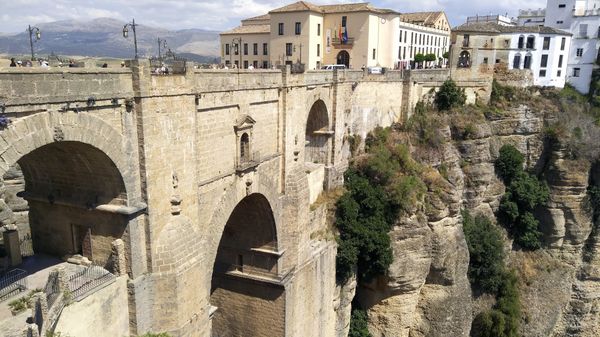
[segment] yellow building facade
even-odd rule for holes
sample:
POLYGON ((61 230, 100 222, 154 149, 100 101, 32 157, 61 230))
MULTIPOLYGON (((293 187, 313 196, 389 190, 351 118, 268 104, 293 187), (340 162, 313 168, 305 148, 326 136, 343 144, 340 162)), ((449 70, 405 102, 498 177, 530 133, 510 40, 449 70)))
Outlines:
MULTIPOLYGON (((245 69, 251 64, 255 68, 276 67, 288 64, 302 64, 305 69, 319 69, 325 65, 344 64, 347 68, 378 67, 397 68, 401 66, 401 61, 405 60, 399 51, 401 47, 401 38, 402 14, 390 9, 376 8, 367 3, 356 3, 333 5, 315 5, 302 0, 277 9, 271 10, 268 14, 242 21, 242 25, 229 31, 221 33, 222 64, 229 66, 239 64, 245 69), (265 54, 259 49, 259 55, 253 55, 255 43, 260 47, 267 44, 264 48, 265 54)), ((426 28, 438 30, 440 35, 450 35, 449 25, 445 14, 435 16, 434 27, 426 28)), ((415 29, 422 28, 418 23, 414 23, 415 29)), ((430 25, 429 20, 422 25, 430 25)))

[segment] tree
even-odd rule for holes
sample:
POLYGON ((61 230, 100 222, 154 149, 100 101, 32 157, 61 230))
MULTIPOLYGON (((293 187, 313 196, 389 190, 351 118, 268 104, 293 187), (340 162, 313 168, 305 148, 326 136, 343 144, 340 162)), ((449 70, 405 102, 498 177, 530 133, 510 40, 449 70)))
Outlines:
POLYGON ((514 146, 506 144, 502 146, 499 152, 499 156, 495 162, 495 166, 497 174, 498 174, 508 186, 512 180, 517 174, 523 170, 524 157, 514 146))
POLYGON ((449 110, 454 107, 458 107, 464 105, 466 101, 466 95, 463 89, 458 87, 452 79, 449 79, 444 82, 435 96, 435 103, 439 111, 445 110, 449 110))
POLYGON ((444 52, 442 56, 443 56, 444 59, 449 59, 449 52, 447 51, 448 52, 444 52))
POLYGON ((425 60, 425 55, 419 53, 414 56, 414 62, 417 64, 422 64, 425 60))

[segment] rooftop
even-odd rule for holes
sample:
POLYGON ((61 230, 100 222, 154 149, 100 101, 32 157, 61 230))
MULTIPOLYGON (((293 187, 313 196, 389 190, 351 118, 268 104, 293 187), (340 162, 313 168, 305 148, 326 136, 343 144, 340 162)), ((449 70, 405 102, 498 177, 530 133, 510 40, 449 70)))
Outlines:
POLYGON ((507 33, 532 33, 547 34, 568 35, 572 35, 571 33, 550 27, 542 26, 507 26, 492 22, 477 22, 473 23, 467 23, 459 26, 452 29, 452 31, 457 32, 492 33, 490 34, 507 33))
POLYGON ((400 14, 395 11, 390 9, 375 8, 367 2, 361 3, 335 4, 336 5, 317 5, 304 1, 299 1, 270 11, 269 13, 284 13, 289 12, 310 11, 323 14, 338 13, 361 12, 371 12, 381 14, 400 14))
POLYGON ((239 26, 230 30, 222 32, 221 35, 228 35, 251 34, 269 34, 270 32, 270 25, 266 24, 268 25, 245 25, 239 26))
POLYGON ((426 25, 434 25, 440 16, 444 15, 444 12, 440 11, 436 11, 434 12, 422 12, 408 13, 404 13, 400 15, 400 21, 419 24, 426 25))

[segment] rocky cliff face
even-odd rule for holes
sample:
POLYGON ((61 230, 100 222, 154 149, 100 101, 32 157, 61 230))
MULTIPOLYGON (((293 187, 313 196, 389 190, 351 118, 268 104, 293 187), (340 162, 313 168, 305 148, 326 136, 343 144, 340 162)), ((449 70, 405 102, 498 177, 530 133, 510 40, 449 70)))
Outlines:
POLYGON ((554 122, 554 114, 533 110, 524 104, 496 115, 470 121, 468 134, 464 131, 465 124, 450 122, 451 127, 442 128, 441 133, 445 139, 435 156, 421 156, 424 163, 436 169, 424 176, 429 187, 427 206, 412 214, 400 218, 391 232, 394 261, 387 276, 371 283, 358 285, 356 297, 363 307, 368 308, 369 329, 374 337, 469 336, 473 316, 494 303, 489 297, 473 298, 467 275, 469 256, 462 229, 461 208, 493 217, 505 188, 494 172, 494 162, 501 145, 512 144, 524 154, 528 168, 544 176, 551 190, 551 197, 546 207, 537 211, 547 248, 533 253, 513 251, 511 242, 507 239, 506 246, 510 263, 519 273, 523 318, 520 329, 523 336, 600 336, 600 235, 593 229, 591 213, 586 205, 586 191, 589 181, 590 163, 584 160, 572 160, 560 142, 553 144, 544 141, 544 126, 554 122))

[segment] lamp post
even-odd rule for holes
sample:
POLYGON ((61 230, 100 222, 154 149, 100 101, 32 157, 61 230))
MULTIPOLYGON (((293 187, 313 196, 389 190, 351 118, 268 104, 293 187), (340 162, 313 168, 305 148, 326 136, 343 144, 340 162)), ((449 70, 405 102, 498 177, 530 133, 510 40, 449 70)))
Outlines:
POLYGON ((157 38, 158 48, 158 58, 161 59, 161 46, 163 49, 167 49, 166 39, 157 38))
POLYGON ((128 23, 124 25, 123 30, 123 36, 124 38, 128 38, 128 31, 129 33, 128 27, 131 27, 133 32, 134 41, 135 55, 135 59, 138 59, 137 36, 136 38, 136 28, 137 24, 135 23, 135 19, 133 19, 131 23, 128 23))
POLYGON ((241 68, 242 64, 242 38, 240 37, 236 38, 233 38, 232 40, 232 44, 235 46, 234 49, 238 54, 239 55, 239 59, 238 70, 241 68))
POLYGON ((34 26, 28 25, 28 29, 27 30, 29 34, 30 45, 31 53, 31 61, 35 60, 33 44, 33 37, 35 33, 35 41, 40 40, 41 36, 41 32, 39 28, 34 26))

